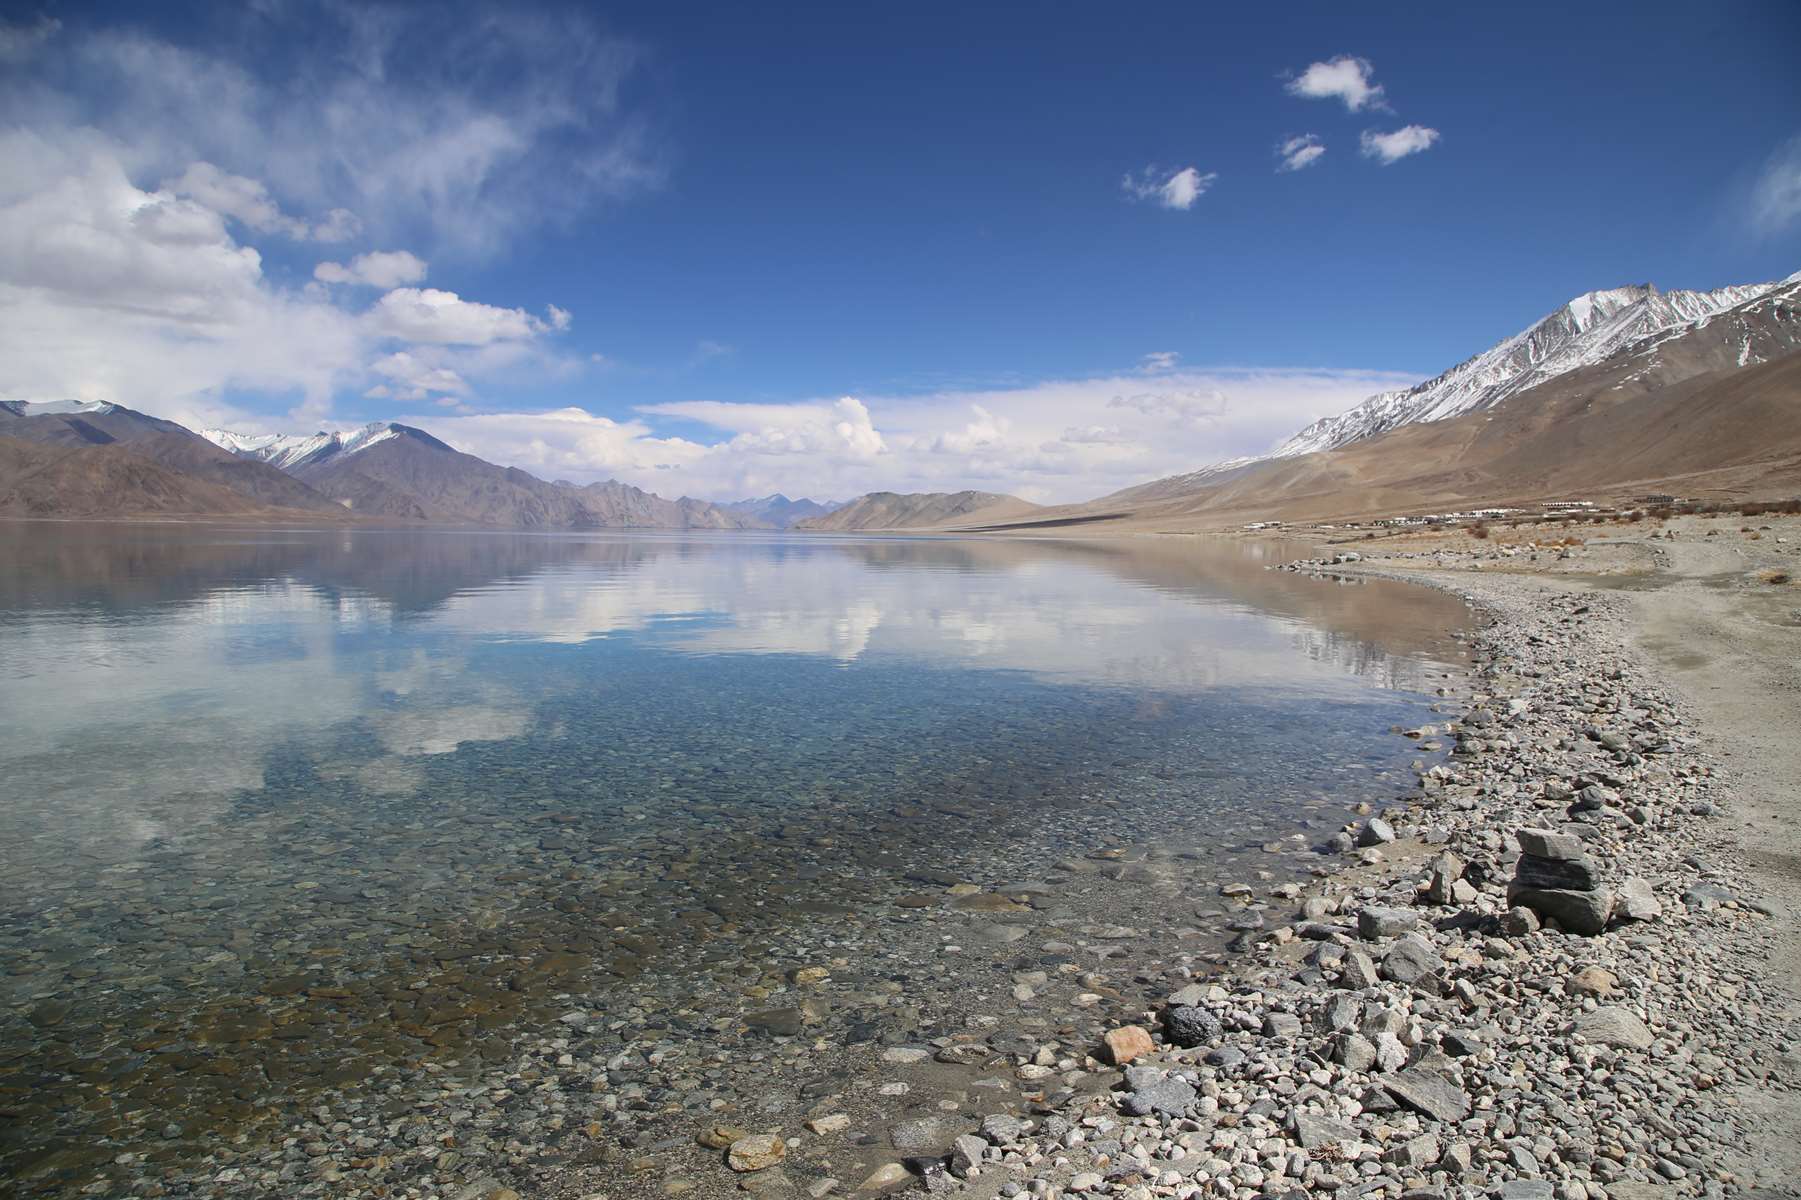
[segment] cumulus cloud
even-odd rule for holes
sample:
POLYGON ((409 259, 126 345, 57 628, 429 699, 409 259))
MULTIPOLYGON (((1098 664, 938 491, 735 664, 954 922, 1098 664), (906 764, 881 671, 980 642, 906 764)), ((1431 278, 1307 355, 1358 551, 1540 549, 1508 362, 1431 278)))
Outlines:
POLYGON ((433 363, 408 351, 396 351, 376 361, 372 366, 372 372, 386 380, 363 393, 372 398, 390 398, 406 400, 421 400, 435 397, 464 395, 469 391, 469 385, 455 370, 447 366, 433 363))
POLYGON ((314 278, 324 283, 368 286, 384 290, 422 281, 427 275, 427 263, 408 251, 377 251, 356 255, 347 265, 334 262, 320 262, 314 269, 314 278))
POLYGON ((1436 129, 1411 124, 1391 132, 1381 133, 1372 130, 1364 132, 1361 137, 1362 155, 1379 160, 1382 165, 1388 165, 1414 154, 1420 153, 1432 147, 1441 137, 1436 129))
POLYGON ((1767 160, 1752 190, 1750 208, 1753 226, 1762 234, 1769 235, 1784 231, 1801 220, 1801 134, 1790 139, 1767 160))
POLYGON ((1327 151, 1323 141, 1316 135, 1310 133, 1286 139, 1278 145, 1276 152, 1281 161, 1277 171, 1285 172, 1299 171, 1315 163, 1327 151))
POLYGON ((1384 88, 1372 81, 1373 68, 1369 61, 1360 57, 1341 55, 1328 61, 1311 63, 1300 75, 1287 82, 1286 89, 1290 95, 1310 99, 1337 99, 1343 102, 1348 111, 1357 112, 1366 108, 1385 109, 1384 88))
POLYGON ((520 308, 503 308, 463 299, 455 293, 440 289, 397 288, 384 294, 367 315, 369 326, 381 335, 412 342, 446 345, 482 346, 501 341, 529 339, 552 328, 566 328, 569 314, 554 309, 551 321, 541 320, 520 308))
MULTIPOLYGON (((465 300, 455 294, 395 288, 392 301, 357 314, 316 284, 290 290, 267 278, 259 251, 238 236, 272 215, 243 206, 259 192, 234 185, 224 195, 203 188, 140 187, 127 172, 125 149, 96 130, 60 130, 54 137, 17 128, 0 134, 0 241, 0 396, 111 399, 195 425, 266 426, 222 398, 228 393, 263 393, 292 399, 291 422, 308 426, 327 417, 337 392, 374 386, 378 396, 467 395, 470 378, 514 369, 537 353, 556 321, 465 300), (236 207, 235 216, 210 206, 201 197, 236 207)), ((355 258, 343 271, 373 281, 424 266, 403 251, 355 258)))
POLYGON ((1122 188, 1131 199, 1153 202, 1164 208, 1185 211, 1191 208, 1199 197, 1209 190, 1218 177, 1216 172, 1204 174, 1191 166, 1167 174, 1164 169, 1152 166, 1135 175, 1127 174, 1122 181, 1122 188))

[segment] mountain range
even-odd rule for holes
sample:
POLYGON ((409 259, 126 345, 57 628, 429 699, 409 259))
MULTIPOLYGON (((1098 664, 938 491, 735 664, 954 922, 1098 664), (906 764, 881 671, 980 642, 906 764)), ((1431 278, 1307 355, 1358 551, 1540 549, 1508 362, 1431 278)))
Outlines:
POLYGON ((1311 519, 1611 490, 1744 492, 1801 490, 1801 272, 1784 280, 1705 291, 1661 291, 1648 283, 1582 294, 1513 336, 1412 388, 1382 393, 1300 430, 1266 455, 1219 462, 1079 504, 1044 508, 996 492, 870 493, 841 505, 775 495, 726 503, 661 497, 617 481, 581 485, 544 479, 468 455, 410 425, 376 422, 351 431, 288 435, 190 429, 110 402, 0 402, 0 517, 239 516, 414 522, 543 529, 794 529, 820 531, 1003 528, 1025 531, 1111 521, 1184 529, 1248 519, 1311 519))
POLYGON ((1590 493, 1627 498, 1636 493, 1793 494, 1801 489, 1801 272, 1780 281, 1708 292, 1661 292, 1648 285, 1587 293, 1514 336, 1412 389, 1379 394, 1335 417, 1315 422, 1264 457, 1226 461, 1073 505, 1043 510, 1030 523, 1117 522, 1166 528, 1200 528, 1242 521, 1392 515, 1481 503, 1523 503, 1590 493))

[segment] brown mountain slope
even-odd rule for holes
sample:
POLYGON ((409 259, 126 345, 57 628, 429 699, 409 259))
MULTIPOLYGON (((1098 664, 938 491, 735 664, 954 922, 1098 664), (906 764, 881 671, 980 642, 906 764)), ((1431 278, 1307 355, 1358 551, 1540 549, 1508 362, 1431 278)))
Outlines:
POLYGON ((1367 517, 1484 504, 1513 504, 1559 498, 1628 498, 1641 493, 1790 495, 1801 491, 1801 354, 1753 367, 1711 372, 1648 393, 1619 378, 1620 366, 1593 368, 1521 394, 1493 409, 1448 421, 1409 426, 1337 450, 1256 464, 1209 488, 1134 509, 1131 521, 1215 526, 1260 519, 1306 520, 1367 517))
POLYGON ((257 503, 224 486, 169 468, 119 444, 49 445, 0 436, 0 517, 83 519, 142 517, 282 515, 317 517, 317 513, 304 513, 257 503))
POLYGON ((889 492, 868 493, 825 515, 795 522, 794 529, 813 531, 850 531, 946 529, 1021 520, 1040 510, 1038 506, 1009 495, 972 491, 953 493, 898 494, 889 492))
POLYGON ((754 518, 730 513, 710 504, 685 498, 674 502, 616 481, 583 486, 546 482, 518 468, 505 468, 464 453, 413 427, 394 425, 394 435, 349 454, 295 469, 304 482, 355 513, 370 516, 482 526, 552 529, 648 528, 659 529, 732 529, 760 527, 754 518))
POLYGON ((114 405, 104 412, 49 413, 29 414, 16 411, 13 405, 0 405, 0 436, 62 447, 127 446, 136 454, 165 467, 232 490, 259 506, 324 511, 337 507, 306 484, 269 465, 235 456, 178 424, 114 405))

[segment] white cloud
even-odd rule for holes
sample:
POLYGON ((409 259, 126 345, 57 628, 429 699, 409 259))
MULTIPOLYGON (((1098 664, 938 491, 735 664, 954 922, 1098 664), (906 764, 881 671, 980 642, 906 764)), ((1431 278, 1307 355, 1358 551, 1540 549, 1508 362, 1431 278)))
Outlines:
POLYGON ((364 395, 376 398, 393 398, 407 400, 420 400, 444 395, 459 396, 469 392, 469 385, 453 368, 430 362, 407 351, 397 351, 376 361, 372 366, 373 372, 387 381, 370 389, 364 395))
POLYGON ((314 278, 324 283, 362 285, 385 290, 422 281, 427 276, 428 264, 407 250, 369 252, 355 256, 347 265, 334 262, 320 262, 314 269, 314 278))
POLYGON ((1154 166, 1147 168, 1135 176, 1129 174, 1122 179, 1122 188, 1132 199, 1152 201, 1165 208, 1184 211, 1189 210, 1200 196, 1208 191, 1217 178, 1217 173, 1202 173, 1195 167, 1187 167, 1166 175, 1163 169, 1154 166))
POLYGON ((1408 156, 1426 151, 1439 140, 1441 134, 1435 129, 1411 124, 1387 133, 1378 133, 1372 130, 1363 132, 1361 139, 1362 152, 1364 156, 1377 159, 1386 166, 1408 156))
POLYGON ((1146 373, 1158 373, 1173 370, 1178 364, 1181 357, 1179 353, 1171 351, 1162 351, 1145 354, 1140 361, 1140 370, 1146 373))
POLYGON ((846 497, 873 490, 944 491, 979 488, 1057 502, 1085 499, 1238 455, 1262 452, 1320 416, 1340 412, 1370 395, 1417 381, 1392 373, 1261 370, 1178 371, 1150 379, 1135 369, 1108 376, 1038 383, 1027 387, 780 404, 741 404, 701 401, 645 406, 636 420, 614 421, 573 408, 551 413, 423 414, 403 417, 464 450, 552 478, 587 480, 617 477, 667 496, 682 494, 725 500, 775 492, 846 497), (665 423, 674 420, 688 423, 677 437, 665 423))
POLYGON ((1750 211, 1753 225, 1764 235, 1779 233, 1801 220, 1801 134, 1789 140, 1767 160, 1752 190, 1750 211))
POLYGON ((1385 109, 1384 89, 1372 81, 1373 68, 1368 60, 1356 56, 1342 55, 1325 62, 1314 62, 1300 75, 1287 83, 1286 90, 1293 96, 1312 99, 1340 99, 1348 111, 1357 112, 1366 108, 1385 109))
POLYGON ((868 408, 857 398, 843 397, 832 403, 748 404, 705 401, 678 402, 640 407, 640 413, 680 418, 734 434, 727 446, 739 454, 770 456, 824 456, 843 461, 867 461, 887 449, 880 433, 874 428, 868 408))
POLYGON ((1278 146, 1276 152, 1281 161, 1278 171, 1286 172, 1299 171, 1313 164, 1326 152, 1326 147, 1317 135, 1310 133, 1286 139, 1278 146))
POLYGON ((234 219, 256 232, 277 233, 296 240, 343 241, 355 235, 361 227, 354 214, 344 209, 332 209, 323 221, 315 224, 284 214, 264 185, 258 181, 226 172, 208 162, 193 162, 180 177, 165 181, 162 190, 178 196, 189 198, 214 211, 234 219))
MULTIPOLYGON (((260 253, 233 234, 251 225, 241 204, 258 191, 233 185, 223 201, 243 210, 233 218, 190 195, 137 186, 125 167, 126 150, 96 130, 0 131, 0 250, 0 396, 109 399, 195 425, 259 428, 270 424, 222 398, 228 393, 261 393, 293 400, 289 423, 311 427, 329 415, 335 394, 372 385, 388 396, 467 395, 470 379, 520 370, 548 353, 539 345, 547 324, 516 309, 493 308, 443 292, 449 303, 396 302, 360 315, 341 306, 318 284, 289 290, 266 277, 260 253), (413 367, 401 372, 395 353, 406 353, 413 367)), ((362 264, 368 276, 404 267, 402 251, 362 264)))
POLYGON ((551 328, 566 328, 569 314, 562 313, 562 325, 540 320, 522 309, 497 307, 462 299, 456 293, 440 289, 408 287, 387 291, 366 316, 370 327, 381 335, 411 342, 445 345, 483 346, 500 341, 529 339, 551 328))
POLYGON ((622 88, 636 73, 643 51, 578 13, 512 8, 502 18, 455 3, 429 6, 316 6, 305 9, 305 38, 281 5, 245 5, 212 10, 209 44, 178 44, 123 26, 55 30, 54 23, 4 28, 0 51, 25 64, 0 81, 0 107, 13 127, 98 129, 129 150, 123 164, 134 179, 180 179, 197 163, 219 173, 208 205, 262 231, 326 240, 348 236, 354 216, 378 239, 431 246, 464 255, 496 253, 524 229, 573 220, 605 200, 658 186, 664 171, 648 125, 622 101, 622 88), (242 189, 249 176, 266 195, 242 189))

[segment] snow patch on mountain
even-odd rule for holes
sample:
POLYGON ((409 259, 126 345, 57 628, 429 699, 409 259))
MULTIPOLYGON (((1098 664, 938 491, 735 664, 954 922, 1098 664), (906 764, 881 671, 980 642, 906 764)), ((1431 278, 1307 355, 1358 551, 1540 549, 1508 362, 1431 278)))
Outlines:
POLYGON ((119 406, 103 401, 82 401, 71 399, 49 401, 0 401, 0 405, 20 417, 47 415, 104 415, 115 411, 119 406))
POLYGON ((246 434, 218 429, 202 429, 201 435, 218 446, 240 456, 264 462, 286 471, 355 453, 399 435, 400 428, 387 422, 374 422, 351 430, 334 432, 321 431, 311 434, 246 434))
MULTIPOLYGON (((1649 284, 1606 289, 1581 295, 1512 338, 1411 389, 1379 393, 1347 412, 1315 422, 1280 445, 1269 457, 1284 458, 1333 449, 1382 434, 1403 425, 1444 420, 1493 407, 1509 397, 1573 371, 1600 363, 1628 349, 1646 350, 1703 325, 1728 312, 1801 280, 1801 272, 1781 282, 1727 287, 1711 291, 1662 291, 1649 284)), ((1764 360, 1747 349, 1741 366, 1764 360)))

